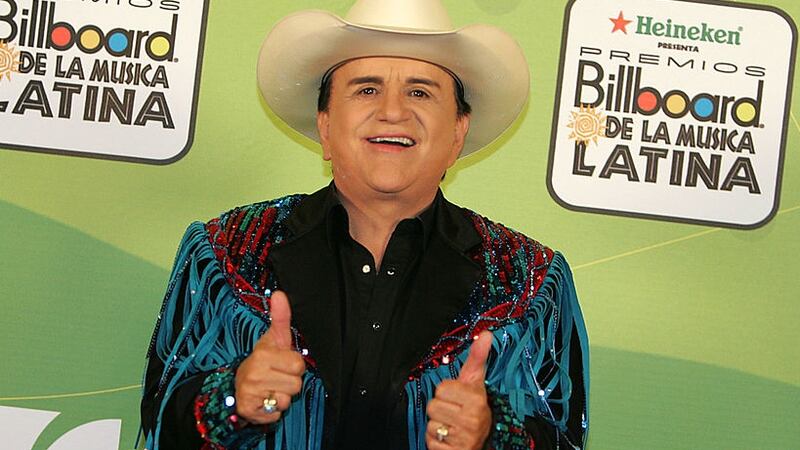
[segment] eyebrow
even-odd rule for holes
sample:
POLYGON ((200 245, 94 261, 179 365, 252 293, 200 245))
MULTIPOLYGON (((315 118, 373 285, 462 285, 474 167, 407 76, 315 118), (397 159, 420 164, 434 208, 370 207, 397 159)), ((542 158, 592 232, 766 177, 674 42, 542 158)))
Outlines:
POLYGON ((440 84, 437 82, 433 80, 425 78, 407 78, 406 81, 407 84, 420 84, 434 87, 439 88, 441 88, 440 84))
POLYGON ((362 77, 357 77, 350 80, 347 85, 352 86, 362 84, 376 84, 383 85, 383 78, 376 76, 364 76, 362 77))
MULTIPOLYGON (((347 85, 351 86, 363 84, 373 84, 384 85, 384 78, 377 76, 364 76, 354 78, 348 81, 347 85)), ((410 77, 405 80, 406 84, 420 84, 437 88, 441 88, 440 84, 434 80, 426 78, 410 77)))

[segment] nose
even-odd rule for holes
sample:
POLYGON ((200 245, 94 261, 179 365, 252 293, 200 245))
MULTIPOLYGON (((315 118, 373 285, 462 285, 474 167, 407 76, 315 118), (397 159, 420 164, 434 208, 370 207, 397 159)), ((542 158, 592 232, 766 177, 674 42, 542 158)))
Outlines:
POLYGON ((403 93, 391 89, 384 92, 380 99, 375 117, 379 120, 392 123, 402 122, 408 119, 411 113, 405 97, 403 93))

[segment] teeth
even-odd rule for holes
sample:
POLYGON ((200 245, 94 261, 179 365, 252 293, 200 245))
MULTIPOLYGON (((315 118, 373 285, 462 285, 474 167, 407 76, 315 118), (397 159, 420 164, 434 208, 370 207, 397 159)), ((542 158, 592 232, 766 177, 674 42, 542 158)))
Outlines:
POLYGON ((384 143, 399 144, 408 147, 412 146, 416 143, 412 139, 404 137, 377 137, 375 138, 370 138, 369 141, 373 143, 384 143))

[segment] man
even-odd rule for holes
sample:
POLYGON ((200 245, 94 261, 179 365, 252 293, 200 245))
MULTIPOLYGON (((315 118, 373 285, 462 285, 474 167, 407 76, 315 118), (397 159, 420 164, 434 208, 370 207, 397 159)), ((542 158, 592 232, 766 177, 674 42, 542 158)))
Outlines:
POLYGON ((330 186, 310 195, 295 195, 237 208, 205 224, 191 224, 181 244, 150 349, 142 411, 147 448, 285 448, 512 449, 583 448, 588 424, 587 341, 568 266, 559 254, 522 235, 445 200, 437 185, 458 157, 484 147, 506 129, 522 109, 528 90, 527 64, 515 43, 500 30, 480 25, 453 31, 442 5, 433 0, 359 0, 345 19, 320 11, 300 12, 279 23, 266 39, 259 62, 259 85, 270 107, 291 126, 321 142, 324 158, 331 161, 334 180, 330 186))

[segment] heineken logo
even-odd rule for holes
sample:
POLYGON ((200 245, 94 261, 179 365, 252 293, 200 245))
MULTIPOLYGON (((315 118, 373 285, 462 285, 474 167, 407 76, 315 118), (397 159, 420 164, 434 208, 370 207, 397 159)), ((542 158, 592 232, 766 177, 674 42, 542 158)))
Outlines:
MULTIPOLYGON (((739 26, 734 30, 714 27, 703 21, 698 24, 687 24, 675 22, 670 18, 665 21, 661 21, 652 16, 642 15, 637 15, 635 20, 636 24, 635 34, 703 42, 732 45, 738 46, 742 44, 742 37, 743 27, 739 26)), ((620 32, 628 34, 627 28, 634 20, 626 19, 622 10, 617 17, 608 19, 614 24, 611 33, 620 32)))
POLYGON ((639 15, 637 19, 636 34, 696 41, 733 45, 741 45, 741 33, 744 29, 740 26, 735 30, 729 30, 718 28, 714 28, 705 22, 695 25, 689 25, 674 23, 670 18, 663 22, 659 21, 653 17, 639 15))

